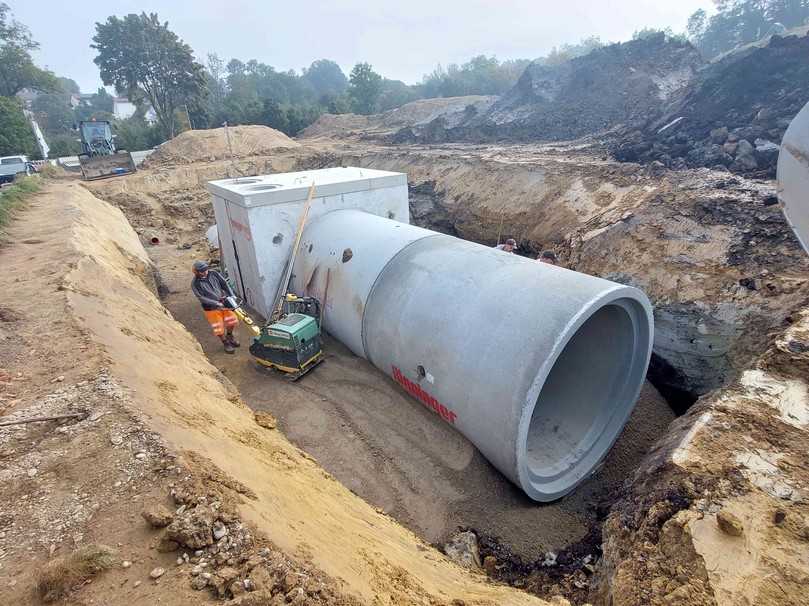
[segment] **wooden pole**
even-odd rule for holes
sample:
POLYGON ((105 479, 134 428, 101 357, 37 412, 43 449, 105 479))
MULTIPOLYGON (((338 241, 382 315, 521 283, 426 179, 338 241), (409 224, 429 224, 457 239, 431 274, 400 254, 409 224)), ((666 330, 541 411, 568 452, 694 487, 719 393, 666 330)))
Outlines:
POLYGON ((315 183, 313 181, 310 187, 307 199, 304 206, 298 225, 294 242, 290 257, 288 261, 285 276, 279 287, 276 300, 276 306, 273 311, 273 317, 277 315, 281 308, 288 289, 290 279, 302 236, 303 230, 307 220, 310 208, 315 192, 315 183))

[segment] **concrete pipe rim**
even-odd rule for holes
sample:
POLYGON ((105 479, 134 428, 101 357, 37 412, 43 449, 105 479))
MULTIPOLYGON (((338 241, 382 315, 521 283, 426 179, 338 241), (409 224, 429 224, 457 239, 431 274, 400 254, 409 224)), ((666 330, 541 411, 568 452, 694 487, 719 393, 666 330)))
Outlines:
POLYGON ((653 333, 652 307, 645 295, 633 287, 619 287, 601 295, 584 306, 568 324, 549 355, 542 363, 528 392, 519 423, 516 458, 518 482, 529 497, 540 502, 551 502, 564 496, 594 473, 621 433, 634 408, 644 382, 652 349, 653 333), (608 345, 599 342, 597 338, 616 341, 608 345), (596 363, 591 359, 609 351, 596 363))

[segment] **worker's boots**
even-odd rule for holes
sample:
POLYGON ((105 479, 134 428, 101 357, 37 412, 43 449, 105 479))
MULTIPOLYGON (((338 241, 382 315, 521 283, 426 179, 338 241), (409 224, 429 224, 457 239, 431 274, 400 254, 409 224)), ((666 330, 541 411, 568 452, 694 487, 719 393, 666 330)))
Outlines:
POLYGON ((225 353, 229 354, 233 354, 235 353, 235 349, 231 342, 230 341, 226 336, 222 336, 224 337, 221 337, 221 342, 222 341, 225 353))
POLYGON ((237 348, 240 347, 240 344, 236 339, 233 333, 231 332, 230 332, 226 334, 226 339, 232 346, 237 348))

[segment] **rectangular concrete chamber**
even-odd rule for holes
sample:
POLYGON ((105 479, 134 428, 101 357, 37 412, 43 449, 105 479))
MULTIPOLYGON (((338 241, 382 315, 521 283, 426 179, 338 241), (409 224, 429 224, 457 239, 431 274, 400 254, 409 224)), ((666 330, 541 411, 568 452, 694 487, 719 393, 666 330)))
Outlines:
POLYGON ((338 167, 324 169, 210 181, 206 186, 212 195, 222 260, 239 295, 255 310, 267 317, 272 309, 290 256, 297 228, 311 185, 315 183, 315 191, 309 214, 309 220, 334 210, 355 209, 404 223, 410 223, 406 174, 353 167, 338 167))

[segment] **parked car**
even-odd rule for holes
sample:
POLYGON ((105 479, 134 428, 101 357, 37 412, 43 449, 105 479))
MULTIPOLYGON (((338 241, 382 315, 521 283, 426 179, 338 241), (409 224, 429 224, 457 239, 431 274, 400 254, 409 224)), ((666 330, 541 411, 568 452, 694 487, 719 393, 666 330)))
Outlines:
POLYGON ((0 157, 0 183, 5 183, 12 182, 19 174, 26 175, 30 175, 34 171, 26 155, 17 155, 13 156, 0 157))

